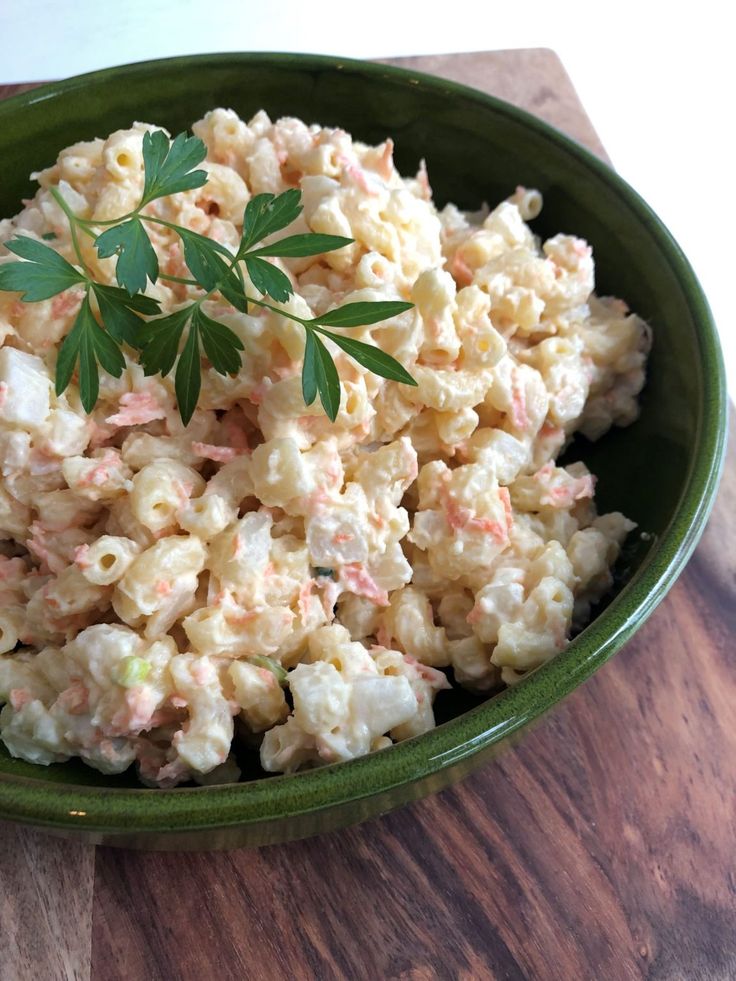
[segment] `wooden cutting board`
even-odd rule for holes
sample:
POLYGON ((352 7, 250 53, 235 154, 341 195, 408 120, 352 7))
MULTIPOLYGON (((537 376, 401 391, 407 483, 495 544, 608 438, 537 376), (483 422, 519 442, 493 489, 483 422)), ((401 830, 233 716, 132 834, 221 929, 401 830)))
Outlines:
MULTIPOLYGON (((627 648, 506 754, 455 788, 359 827, 299 843, 226 853, 138 853, 76 844, 0 824, 0 980, 5 981, 76 979, 146 981, 308 978, 403 979, 723 979, 736 977, 736 521, 736 455, 732 444, 721 492, 708 529, 688 568, 656 613, 627 648)), ((520 104, 605 155, 559 60, 547 49, 402 59, 392 62, 456 79, 520 104)), ((20 88, 4 87, 0 98, 20 88)))

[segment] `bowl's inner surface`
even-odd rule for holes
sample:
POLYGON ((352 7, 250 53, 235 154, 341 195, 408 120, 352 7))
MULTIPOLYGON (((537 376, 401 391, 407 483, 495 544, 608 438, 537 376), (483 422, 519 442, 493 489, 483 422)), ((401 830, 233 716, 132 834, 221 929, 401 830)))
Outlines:
MULTIPOLYGON (((521 184, 542 190, 544 212, 531 226, 542 238, 560 232, 579 234, 592 244, 596 261, 598 293, 618 295, 653 325, 655 339, 640 421, 626 429, 613 431, 596 445, 577 440, 567 459, 583 459, 599 478, 597 495, 600 511, 621 510, 654 537, 626 549, 628 581, 644 574, 653 546, 675 516, 693 460, 704 402, 702 356, 694 314, 674 268, 660 250, 657 234, 620 192, 553 136, 533 130, 502 107, 446 93, 444 83, 416 83, 380 69, 346 66, 338 76, 333 68, 282 58, 274 62, 255 56, 244 62, 227 56, 205 63, 142 65, 127 70, 123 79, 113 75, 38 99, 26 107, 0 106, 0 157, 4 162, 0 196, 0 216, 11 216, 21 209, 21 198, 35 193, 27 175, 53 163, 59 150, 78 140, 104 136, 137 120, 165 125, 172 133, 187 128, 213 106, 231 107, 246 119, 261 107, 273 118, 292 114, 307 121, 339 126, 369 143, 394 138, 397 164, 403 175, 412 175, 424 157, 437 204, 451 201, 474 211, 484 200, 494 205, 521 184)), ((133 773, 107 778, 76 761, 42 769, 10 758, 0 744, 0 773, 68 783, 101 786, 138 786, 133 773)), ((452 709, 459 712, 470 703, 458 700, 452 709)))

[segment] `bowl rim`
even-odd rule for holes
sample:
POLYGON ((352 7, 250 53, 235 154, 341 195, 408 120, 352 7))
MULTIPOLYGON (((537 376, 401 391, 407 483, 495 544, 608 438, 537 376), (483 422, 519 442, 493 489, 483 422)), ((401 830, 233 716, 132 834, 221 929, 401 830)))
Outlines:
POLYGON ((674 516, 642 567, 595 620, 565 650, 518 684, 429 732, 364 757, 295 774, 274 776, 240 784, 164 789, 94 787, 0 773, 0 818, 62 830, 109 834, 193 832, 281 821, 334 808, 389 792, 400 785, 411 784, 472 757, 541 716, 617 652, 660 603, 684 567, 702 533, 713 504, 725 457, 728 401, 718 334, 705 295, 684 253, 659 218, 632 187, 587 148, 530 113, 496 97, 456 82, 414 70, 380 63, 333 56, 274 52, 234 52, 181 56, 137 62, 91 72, 41 86, 0 101, 0 118, 28 106, 101 82, 165 69, 263 62, 271 67, 356 73, 369 80, 383 77, 479 104, 530 129, 592 171, 617 194, 644 225, 675 274, 696 327, 702 377, 707 381, 700 406, 694 454, 674 516))

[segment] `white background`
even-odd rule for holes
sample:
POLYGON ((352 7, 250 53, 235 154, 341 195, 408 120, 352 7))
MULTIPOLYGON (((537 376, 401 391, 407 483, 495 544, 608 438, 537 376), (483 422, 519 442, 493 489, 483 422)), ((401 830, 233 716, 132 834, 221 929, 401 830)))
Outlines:
POLYGON ((728 3, 705 0, 691 4, 620 0, 607 3, 558 0, 512 0, 503 4, 465 0, 450 4, 388 0, 328 3, 317 0, 217 0, 127 0, 123 4, 94 0, 0 0, 0 83, 59 78, 120 63, 179 54, 236 50, 302 51, 364 58, 524 47, 551 47, 560 55, 617 169, 645 197, 672 231, 691 260, 709 298, 721 335, 732 394, 736 391, 736 333, 732 325, 736 270, 733 257, 734 145, 736 77, 728 3))

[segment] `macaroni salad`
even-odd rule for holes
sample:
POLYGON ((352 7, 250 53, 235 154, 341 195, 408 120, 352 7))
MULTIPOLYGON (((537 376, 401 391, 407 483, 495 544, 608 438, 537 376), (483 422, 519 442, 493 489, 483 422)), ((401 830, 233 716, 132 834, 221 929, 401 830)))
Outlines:
MULTIPOLYGON (((326 341, 340 372, 343 395, 334 425, 316 404, 305 408, 299 379, 305 332, 276 311, 253 308, 247 315, 213 298, 203 308, 235 331, 245 346, 242 371, 223 377, 203 362, 202 395, 189 426, 180 423, 171 377, 146 377, 132 358, 120 379, 101 374, 99 402, 87 417, 74 383, 58 398, 52 382, 57 352, 80 305, 79 289, 30 305, 0 293, 0 656, 0 737, 12 755, 42 765, 77 757, 108 775, 135 765, 146 786, 232 781, 240 776, 231 749, 235 735, 259 750, 264 770, 282 772, 355 758, 431 729, 435 696, 454 682, 481 693, 514 683, 558 653, 612 583, 611 568, 633 523, 620 513, 596 514, 594 477, 582 463, 559 467, 555 460, 576 431, 592 439, 635 419, 650 338, 649 327, 619 299, 595 296, 591 246, 568 233, 539 242, 527 224, 543 207, 540 193, 520 187, 494 208, 468 216, 452 205, 436 209, 424 163, 414 179, 399 176, 390 139, 375 148, 352 140, 346 132, 258 113, 246 124, 231 110, 214 109, 192 128, 208 147, 206 186, 155 201, 150 212, 236 249, 245 205, 252 195, 300 187, 305 210, 289 229, 350 236, 356 242, 326 255, 275 261, 294 283, 295 293, 281 308, 308 318, 340 302, 409 299, 415 308, 351 335, 391 354, 413 374, 416 389, 372 375, 326 341)), ((62 150, 54 166, 36 175, 40 188, 17 217, 0 222, 0 243, 18 233, 44 240, 73 264, 68 222, 48 189, 55 186, 75 213, 100 221, 127 213, 141 197, 143 124, 62 150)), ((157 224, 151 233, 162 273, 187 276, 179 241, 167 227, 157 224)), ((192 286, 160 280, 147 291, 170 313, 188 300, 192 286)), ((115 259, 101 259, 85 237, 83 256, 99 281, 114 283, 115 259)))

